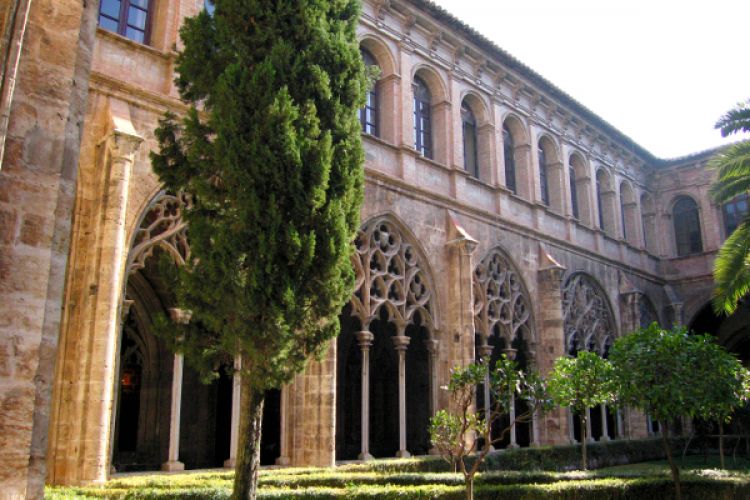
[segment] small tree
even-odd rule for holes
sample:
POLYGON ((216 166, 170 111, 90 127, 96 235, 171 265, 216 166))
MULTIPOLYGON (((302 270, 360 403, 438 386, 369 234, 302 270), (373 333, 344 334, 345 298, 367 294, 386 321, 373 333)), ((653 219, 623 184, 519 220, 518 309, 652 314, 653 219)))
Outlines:
POLYGON ((741 398, 736 397, 735 392, 743 392, 745 372, 737 360, 716 344, 711 336, 689 335, 685 328, 676 326, 669 330, 663 330, 655 322, 648 327, 620 338, 615 343, 610 355, 614 370, 618 397, 621 404, 638 408, 659 422, 664 449, 669 462, 678 500, 681 496, 679 469, 675 461, 667 438, 670 422, 682 416, 709 418, 726 415, 730 408, 735 408, 741 398))
POLYGON ((530 421, 536 411, 548 409, 550 405, 543 380, 534 372, 526 374, 518 369, 517 363, 503 354, 491 370, 486 363, 475 363, 453 370, 447 388, 452 398, 451 410, 439 410, 431 420, 430 433, 432 442, 439 452, 454 468, 458 468, 464 476, 467 500, 473 499, 473 490, 474 478, 481 465, 494 444, 502 441, 513 425, 530 421), (527 409, 518 415, 496 436, 491 435, 493 424, 503 415, 510 412, 511 405, 515 399, 527 400, 527 409), (489 380, 489 390, 492 401, 488 413, 475 407, 475 396, 477 387, 489 380))
POLYGON ((582 442, 582 460, 583 470, 587 469, 588 409, 603 404, 614 402, 614 390, 612 367, 610 362, 591 352, 585 351, 579 351, 576 358, 565 357, 557 359, 552 371, 548 377, 548 390, 554 402, 561 406, 568 407, 577 413, 580 419, 582 442))
POLYGON ((185 210, 193 259, 177 275, 175 286, 178 306, 192 311, 191 323, 173 330, 190 362, 210 370, 216 363, 240 355, 242 363, 240 424, 233 498, 256 498, 264 394, 267 389, 280 387, 302 369, 309 357, 321 355, 339 328, 338 315, 354 289, 354 274, 350 261, 363 193, 363 153, 356 111, 364 102, 365 73, 356 37, 359 8, 358 0, 261 1, 216 0, 214 15, 204 12, 186 21, 180 33, 185 47, 176 60, 178 90, 190 108, 182 121, 168 115, 156 132, 161 151, 152 155, 153 168, 169 191, 189 193, 193 201, 185 210))

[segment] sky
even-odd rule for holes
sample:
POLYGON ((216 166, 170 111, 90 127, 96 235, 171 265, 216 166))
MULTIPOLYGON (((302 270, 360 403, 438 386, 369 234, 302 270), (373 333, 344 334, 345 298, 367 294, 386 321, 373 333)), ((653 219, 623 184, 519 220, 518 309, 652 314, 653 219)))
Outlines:
POLYGON ((724 140, 714 126, 719 117, 739 102, 750 99, 750 0, 432 0, 479 32, 658 157, 672 159, 749 137, 734 135, 724 140))

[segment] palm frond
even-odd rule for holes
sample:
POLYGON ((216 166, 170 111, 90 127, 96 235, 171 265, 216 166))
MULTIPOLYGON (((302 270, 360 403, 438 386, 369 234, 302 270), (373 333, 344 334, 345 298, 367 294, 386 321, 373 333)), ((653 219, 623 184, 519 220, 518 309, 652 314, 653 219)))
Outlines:
POLYGON ((713 307, 717 314, 723 313, 730 314, 736 309, 739 300, 750 291, 750 225, 745 220, 724 243, 718 254, 714 263, 714 277, 715 283, 713 303, 713 307))
POLYGON ((739 103, 720 118, 715 125, 715 128, 720 129, 723 137, 740 132, 746 132, 750 131, 750 100, 739 103))
POLYGON ((720 202, 727 201, 747 191, 750 183, 750 140, 730 145, 725 149, 710 160, 707 167, 717 170, 717 180, 711 188, 710 192, 716 201, 720 202))

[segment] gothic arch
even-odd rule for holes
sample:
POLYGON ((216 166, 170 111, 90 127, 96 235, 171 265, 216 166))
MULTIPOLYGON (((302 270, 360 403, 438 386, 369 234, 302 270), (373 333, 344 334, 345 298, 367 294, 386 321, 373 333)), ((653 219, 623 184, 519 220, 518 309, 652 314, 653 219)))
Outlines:
POLYGON ((411 232, 392 215, 387 214, 371 219, 362 225, 355 240, 356 251, 352 258, 356 276, 355 292, 352 298, 352 315, 358 319, 365 328, 378 317, 381 307, 387 310, 389 319, 402 328, 414 323, 418 316, 432 338, 437 328, 436 303, 432 278, 427 259, 411 232))
POLYGON ((535 342, 535 330, 533 326, 532 309, 530 305, 530 296, 518 269, 506 252, 498 246, 489 251, 477 266, 474 273, 474 321, 476 334, 486 346, 489 337, 496 334, 502 338, 509 347, 520 334, 527 342, 535 342))
POLYGON ((639 316, 638 319, 640 328, 647 328, 651 323, 656 322, 661 325, 661 321, 657 311, 651 299, 644 293, 640 293, 638 299, 639 316))
POLYGON ((565 281, 562 288, 563 318, 565 349, 568 354, 583 350, 594 351, 601 355, 605 354, 617 336, 616 322, 611 305, 603 288, 592 276, 582 272, 577 272, 570 275, 565 281))

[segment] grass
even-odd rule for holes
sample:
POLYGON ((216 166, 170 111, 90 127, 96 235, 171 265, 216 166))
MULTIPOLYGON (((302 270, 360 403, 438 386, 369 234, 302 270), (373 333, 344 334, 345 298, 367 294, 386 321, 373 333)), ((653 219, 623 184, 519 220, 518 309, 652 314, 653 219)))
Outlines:
MULTIPOLYGON (((410 471, 413 466, 409 461, 390 460, 364 464, 348 464, 335 469, 315 468, 295 468, 263 470, 260 477, 260 498, 296 498, 315 499, 344 498, 348 500, 406 498, 463 499, 463 477, 457 474, 441 472, 422 473, 410 471)), ((668 465, 664 460, 603 468, 593 471, 548 472, 542 471, 499 471, 480 474, 477 479, 476 498, 513 499, 591 499, 670 498, 672 489, 668 465)), ((133 474, 117 476, 101 487, 47 487, 46 498, 55 500, 107 498, 124 499, 163 499, 170 498, 193 499, 225 499, 230 497, 233 472, 216 470, 170 474, 133 474)), ((727 470, 719 470, 718 457, 710 457, 706 462, 702 456, 688 456, 681 468, 687 498, 750 498, 750 460, 727 458, 727 470)))

